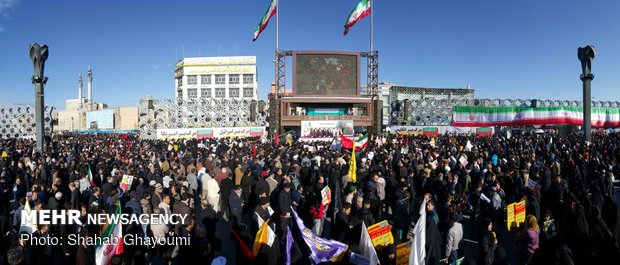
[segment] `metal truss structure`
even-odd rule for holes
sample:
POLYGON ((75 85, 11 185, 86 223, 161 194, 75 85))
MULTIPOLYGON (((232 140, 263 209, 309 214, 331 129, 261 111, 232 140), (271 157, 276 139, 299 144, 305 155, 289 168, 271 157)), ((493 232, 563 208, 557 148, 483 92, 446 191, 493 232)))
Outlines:
POLYGON ((275 92, 276 92, 275 97, 270 98, 269 124, 272 125, 269 131, 270 135, 274 130, 280 131, 281 128, 280 123, 280 100, 284 91, 285 87, 286 75, 286 56, 292 56, 292 51, 279 50, 275 50, 275 80, 274 78, 275 92))
MULTIPOLYGON (((549 100, 527 99, 466 99, 462 98, 452 99, 438 99, 430 96, 426 98, 402 100, 396 100, 400 105, 400 110, 396 119, 392 121, 392 125, 421 126, 435 125, 433 126, 450 125, 452 122, 452 108, 455 106, 513 106, 538 107, 583 107, 582 101, 572 100, 549 100)), ((616 101, 592 101, 592 107, 620 108, 620 102, 616 101)))
POLYGON ((370 52, 362 52, 360 56, 367 58, 367 95, 373 97, 378 95, 378 87, 379 81, 378 77, 379 57, 378 51, 372 51, 370 52))
POLYGON ((265 101, 258 101, 246 99, 212 99, 206 98, 187 100, 183 100, 165 99, 161 100, 150 97, 141 98, 138 108, 138 125, 142 138, 151 139, 155 138, 157 129, 176 128, 201 128, 224 127, 268 126, 267 117, 267 105, 265 101))
POLYGON ((282 94, 285 86, 286 70, 286 56, 292 56, 292 51, 275 50, 276 57, 275 60, 276 65, 275 66, 276 71, 275 74, 275 78, 276 94, 278 95, 278 99, 282 94))
MULTIPOLYGON (((19 138, 35 138, 36 128, 35 111, 35 107, 30 105, 18 105, 20 106, 2 107, 0 105, 0 139, 19 138)), ((53 107, 49 106, 46 106, 44 112, 44 128, 45 134, 50 134, 53 128, 52 121, 52 115, 53 107)))

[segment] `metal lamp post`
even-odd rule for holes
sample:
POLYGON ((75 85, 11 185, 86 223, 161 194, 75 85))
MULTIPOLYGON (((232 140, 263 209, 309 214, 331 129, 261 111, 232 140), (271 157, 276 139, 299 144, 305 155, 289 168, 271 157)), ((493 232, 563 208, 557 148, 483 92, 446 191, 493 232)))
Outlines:
POLYGON ((44 86, 48 79, 44 74, 45 61, 47 60, 49 54, 47 45, 42 46, 36 43, 29 45, 29 56, 33 62, 34 72, 32 78, 32 82, 35 86, 35 108, 36 130, 36 143, 37 151, 41 152, 45 151, 44 138, 44 90, 44 86))
POLYGON ((583 119, 584 141, 591 141, 591 82, 595 76, 591 72, 591 66, 592 62, 595 57, 595 50, 593 46, 589 45, 587 46, 578 48, 578 59, 580 60, 582 69, 582 74, 579 76, 583 83, 583 119))

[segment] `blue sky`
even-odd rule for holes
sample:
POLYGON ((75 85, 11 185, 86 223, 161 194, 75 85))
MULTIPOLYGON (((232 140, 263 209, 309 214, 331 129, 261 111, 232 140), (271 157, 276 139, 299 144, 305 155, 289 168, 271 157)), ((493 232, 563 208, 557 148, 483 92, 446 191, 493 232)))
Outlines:
MULTIPOLYGON (((78 73, 85 75, 87 66, 91 65, 94 73, 93 98, 114 107, 137 105, 140 98, 148 94, 160 98, 174 98, 173 64, 182 56, 257 55, 259 78, 259 97, 265 99, 273 79, 273 53, 275 38, 275 19, 270 24, 256 43, 251 42, 253 30, 269 4, 270 0, 195 0, 135 0, 129 1, 105 0, 0 0, 0 105, 35 102, 31 81, 32 65, 27 53, 29 42, 46 43, 50 48, 50 56, 46 65, 46 74, 50 77, 46 90, 46 103, 64 109, 64 99, 77 97, 76 85, 78 73)), ((592 94, 595 100, 620 100, 620 1, 606 0, 518 0, 424 0, 402 1, 377 0, 374 5, 375 47, 380 53, 380 80, 412 86, 439 87, 464 87, 469 83, 480 98, 506 98, 577 99, 581 98, 580 65, 576 56, 578 47, 588 44, 596 46, 598 56, 593 63, 594 80, 592 94)), ((342 36, 344 22, 358 0, 280 0, 280 48, 290 50, 342 50, 365 51, 369 50, 369 18, 365 19, 353 27, 347 37, 342 36)), ((365 83, 365 68, 362 68, 362 83, 365 83)))

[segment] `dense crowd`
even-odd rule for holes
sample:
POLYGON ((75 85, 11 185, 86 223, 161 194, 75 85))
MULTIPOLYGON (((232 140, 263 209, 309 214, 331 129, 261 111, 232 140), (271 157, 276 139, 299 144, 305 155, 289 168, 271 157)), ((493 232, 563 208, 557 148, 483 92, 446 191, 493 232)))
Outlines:
MULTIPOLYGON (((251 264, 242 245, 251 247, 260 224, 268 219, 278 237, 272 247, 262 247, 252 263, 257 264, 283 264, 286 231, 296 224, 291 220, 291 209, 295 210, 316 235, 347 243, 351 252, 358 252, 362 222, 367 227, 385 219, 390 223, 394 244, 376 249, 381 264, 396 264, 396 244, 410 240, 421 207, 426 207, 426 264, 454 264, 458 258, 465 257, 464 264, 601 264, 605 261, 619 261, 620 218, 613 194, 613 180, 620 172, 620 134, 594 134, 592 142, 584 144, 579 134, 562 134, 477 137, 473 135, 407 136, 389 134, 375 138, 362 150, 356 152, 357 169, 355 181, 349 176, 350 150, 334 148, 332 142, 307 144, 292 141, 280 146, 263 138, 164 141, 139 139, 137 135, 65 135, 54 139, 43 153, 34 152, 34 142, 30 140, 0 140, 0 264, 95 264, 94 247, 86 244, 74 245, 66 244, 33 246, 19 239, 21 212, 27 203, 33 209, 78 209, 84 217, 89 213, 113 213, 119 204, 123 212, 133 214, 189 214, 191 218, 179 225, 152 224, 145 227, 129 225, 123 227, 123 233, 160 238, 183 236, 191 238, 190 245, 157 244, 153 246, 125 246, 123 255, 113 258, 113 264, 209 264, 223 261, 227 264, 251 264), (514 225, 506 223, 505 206, 523 199, 527 202, 525 222, 514 225), (321 192, 327 186, 331 190, 331 202, 324 206, 321 192), (124 175, 136 177, 125 191, 120 184, 124 175), (467 243, 474 253, 467 253, 467 243)), ((52 225, 38 225, 32 236, 102 235, 102 227, 98 225, 52 225)), ((307 250, 297 246, 293 264, 309 264, 307 250)))

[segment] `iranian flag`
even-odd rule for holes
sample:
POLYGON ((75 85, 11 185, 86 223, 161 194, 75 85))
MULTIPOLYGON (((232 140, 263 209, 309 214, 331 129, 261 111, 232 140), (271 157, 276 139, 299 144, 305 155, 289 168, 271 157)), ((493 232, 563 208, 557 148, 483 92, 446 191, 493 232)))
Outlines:
POLYGON ((252 137, 259 136, 263 136, 264 134, 264 129, 262 128, 251 128, 250 131, 250 136, 252 137))
MULTIPOLYGON (((108 224, 103 233, 101 237, 103 244, 96 247, 96 255, 95 260, 97 265, 106 265, 111 264, 111 260, 114 255, 119 255, 123 253, 123 243, 122 226, 119 222, 120 219, 116 218, 111 218, 110 221, 115 220, 116 223, 112 222, 108 224)), ((116 206, 115 215, 120 216, 121 212, 121 208, 120 203, 116 206)))
POLYGON ((345 28, 344 35, 346 36, 350 28, 357 22, 365 17, 371 13, 371 8, 370 1, 372 0, 361 0, 352 11, 349 16, 344 26, 345 28))
POLYGON ((257 40, 259 36, 266 27, 268 23, 269 19, 275 15, 277 11, 277 0, 272 0, 270 5, 268 9, 265 13, 258 25, 255 28, 253 41, 257 40))
POLYGON ((202 139, 209 139, 214 138, 214 136, 213 129, 200 129, 198 130, 197 131, 197 139, 201 140, 202 139))
MULTIPOLYGON (((455 106, 453 109, 453 126, 472 127, 505 126, 544 125, 552 124, 569 125, 583 125, 583 112, 581 107, 511 107, 490 107, 468 106, 455 106)), ((593 127, 615 127, 620 126, 620 108, 611 108, 593 107, 591 113, 591 123, 593 127)))
POLYGON ((342 146, 343 148, 352 149, 355 145, 355 149, 359 151, 360 150, 365 148, 368 144, 368 134, 361 136, 354 140, 348 138, 342 135, 341 136, 341 140, 342 146))

